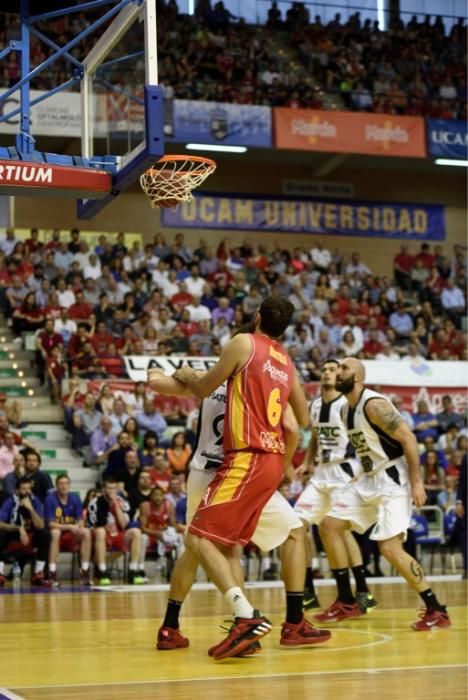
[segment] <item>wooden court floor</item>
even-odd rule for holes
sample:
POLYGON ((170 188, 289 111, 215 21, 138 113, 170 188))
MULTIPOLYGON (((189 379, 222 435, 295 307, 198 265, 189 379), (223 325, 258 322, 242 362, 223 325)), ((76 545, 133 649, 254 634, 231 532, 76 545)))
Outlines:
MULTIPOLYGON (((226 615, 224 601, 216 591, 193 591, 185 606, 182 629, 190 638, 191 646, 185 650, 158 653, 154 648, 155 634, 165 606, 166 593, 160 592, 107 592, 0 595, 0 618, 2 622, 0 641, 0 699, 3 687, 25 700, 154 700, 178 700, 189 698, 196 700, 290 700, 314 698, 329 700, 407 698, 430 700, 464 700, 467 696, 467 647, 466 582, 434 583, 434 588, 449 605, 454 625, 451 629, 419 633, 412 631, 409 625, 417 618, 418 598, 403 584, 387 584, 375 586, 374 592, 380 606, 366 617, 333 626, 334 635, 328 644, 313 648, 286 649, 279 646, 279 630, 283 615, 283 592, 279 589, 256 589, 249 592, 251 600, 271 617, 276 627, 264 641, 262 653, 252 658, 215 662, 207 656, 207 647, 223 638, 218 626, 226 615)), ((319 588, 322 606, 332 602, 334 588, 319 588)))

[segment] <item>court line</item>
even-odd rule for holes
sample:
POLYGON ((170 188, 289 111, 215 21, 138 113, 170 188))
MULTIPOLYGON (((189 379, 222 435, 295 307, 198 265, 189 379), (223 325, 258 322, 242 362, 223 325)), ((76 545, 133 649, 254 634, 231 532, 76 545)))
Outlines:
POLYGON ((66 685, 60 684, 56 685, 32 686, 15 686, 16 690, 33 690, 68 688, 104 687, 125 686, 152 685, 184 683, 223 681, 228 680, 240 680, 244 681, 254 679, 296 677, 340 675, 349 674, 411 671, 439 669, 447 669, 466 668, 465 664, 437 664, 439 665, 421 666, 404 666, 369 668, 351 669, 347 670, 343 669, 338 670, 316 671, 292 673, 290 672, 280 673, 250 674, 243 676, 239 676, 239 674, 226 676, 212 676, 196 678, 180 679, 130 681, 114 682, 72 684, 66 685))
POLYGON ((21 697, 17 695, 10 690, 6 688, 0 688, 0 700, 27 700, 23 697, 21 697))
MULTIPOLYGON (((165 592, 169 591, 170 585, 161 583, 159 584, 148 584, 137 586, 122 585, 104 586, 92 586, 91 590, 97 591, 120 592, 142 593, 149 592, 165 592)), ((254 581, 245 583, 246 589, 272 589, 285 587, 283 581, 279 580, 277 581, 254 581)), ((372 586, 377 585, 392 584, 407 585, 407 583, 403 578, 399 577, 388 577, 372 578, 367 582, 372 586)), ((431 582, 444 582, 448 583, 462 580, 460 575, 437 575, 433 576, 428 576, 427 580, 431 582)), ((192 586, 191 591, 196 591, 217 590, 214 584, 206 582, 199 582, 192 586)), ((336 586, 335 581, 332 577, 331 579, 315 579, 313 584, 317 587, 327 587, 336 586)))

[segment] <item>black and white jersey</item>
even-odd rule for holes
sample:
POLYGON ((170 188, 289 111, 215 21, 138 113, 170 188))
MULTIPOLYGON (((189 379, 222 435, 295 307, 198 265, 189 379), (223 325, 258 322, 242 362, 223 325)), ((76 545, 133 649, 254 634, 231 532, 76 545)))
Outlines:
POLYGON ((347 402, 344 395, 340 395, 330 402, 325 402, 321 396, 312 402, 310 411, 313 434, 316 439, 318 447, 317 454, 317 461, 319 466, 341 464, 354 456, 354 451, 351 447, 342 415, 342 409, 347 402))
POLYGON ((216 470, 221 466, 224 458, 223 444, 224 422, 227 400, 227 384, 225 383, 219 387, 209 396, 204 399, 201 404, 198 422, 196 442, 190 464, 190 469, 194 469, 203 470, 207 469, 216 470))
POLYGON ((377 398, 385 400, 388 404, 393 405, 386 397, 379 393, 368 389, 364 389, 355 407, 350 407, 347 402, 343 409, 343 419, 345 423, 350 441, 360 459, 364 473, 369 474, 396 464, 404 464, 404 452, 401 444, 389 436, 382 430, 370 421, 366 413, 366 404, 372 399, 377 398))

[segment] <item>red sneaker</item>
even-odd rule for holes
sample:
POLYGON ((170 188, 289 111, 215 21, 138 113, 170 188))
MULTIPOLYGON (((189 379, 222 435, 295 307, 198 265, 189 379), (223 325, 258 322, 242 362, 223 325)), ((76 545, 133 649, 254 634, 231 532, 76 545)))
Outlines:
POLYGON ((32 576, 31 583, 31 585, 35 587, 47 587, 49 588, 53 586, 53 584, 50 580, 46 579, 43 571, 36 573, 32 576))
POLYGON ((452 624, 450 618, 444 607, 444 610, 422 609, 419 616, 420 620, 410 626, 416 631, 427 631, 436 628, 449 628, 452 624))
POLYGON ((0 587, 4 587, 7 579, 6 578, 2 573, 0 576, 0 587))
MULTIPOLYGON (((247 647, 242 651, 237 654, 236 653, 236 657, 240 657, 240 658, 254 655, 261 652, 262 647, 259 641, 254 641, 251 645, 247 647)), ((223 641, 215 645, 208 650, 208 656, 212 657, 217 648, 224 644, 224 639, 223 641)))
POLYGON ((87 570, 80 569, 80 585, 83 586, 91 586, 92 584, 91 569, 88 568, 87 570))
POLYGON ((338 600, 337 600, 323 612, 313 616, 314 621, 321 623, 328 623, 337 622, 351 618, 356 618, 361 616, 364 614, 356 603, 352 604, 345 604, 338 600))
POLYGON ((56 571, 54 572, 49 572, 49 577, 50 585, 53 587, 58 587, 61 585, 60 584, 57 577, 57 573, 56 571))
POLYGON ((272 623, 265 617, 260 615, 259 610, 254 610, 253 618, 235 618, 235 621, 226 639, 215 647, 210 649, 215 660, 220 660, 238 655, 253 643, 270 632, 272 628, 272 623))
POLYGON ((304 617, 301 622, 296 624, 285 622, 282 625, 280 644, 287 646, 296 646, 318 644, 328 641, 331 637, 331 632, 327 630, 314 628, 304 617))
POLYGON ((187 648, 189 645, 189 639, 183 636, 178 629, 162 626, 158 631, 156 648, 159 650, 173 650, 179 648, 187 648))

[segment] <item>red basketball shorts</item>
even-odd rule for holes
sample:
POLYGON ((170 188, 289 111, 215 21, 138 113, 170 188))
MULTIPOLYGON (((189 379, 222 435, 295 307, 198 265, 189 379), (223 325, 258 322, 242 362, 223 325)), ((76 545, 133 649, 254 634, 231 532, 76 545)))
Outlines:
POLYGON ((284 473, 284 456, 279 454, 244 451, 227 453, 222 465, 209 485, 190 524, 189 532, 222 545, 231 546, 238 544, 244 545, 249 542, 256 528, 262 509, 281 483, 284 473))
POLYGON ((80 541, 80 537, 76 533, 69 531, 64 531, 60 537, 60 543, 59 547, 61 552, 75 552, 79 547, 80 541))

